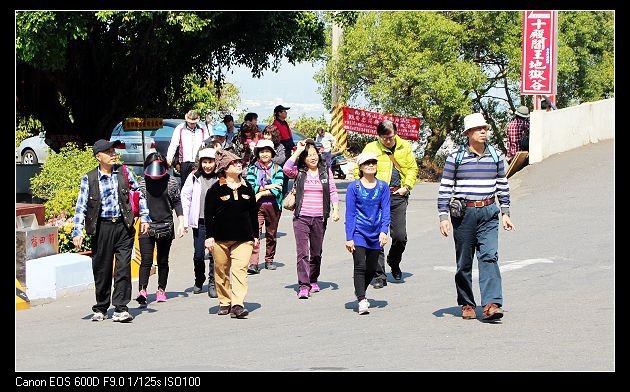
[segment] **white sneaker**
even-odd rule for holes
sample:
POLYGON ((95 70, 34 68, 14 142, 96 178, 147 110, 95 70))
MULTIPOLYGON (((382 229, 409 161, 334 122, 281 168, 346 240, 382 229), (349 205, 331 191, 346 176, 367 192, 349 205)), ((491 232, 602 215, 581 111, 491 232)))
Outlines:
POLYGON ((133 320, 133 316, 132 316, 126 311, 122 311, 124 312, 114 312, 112 318, 113 322, 129 322, 133 320))
POLYGON ((105 320, 108 317, 102 313, 97 311, 97 312, 94 313, 91 319, 92 321, 96 322, 105 320))
POLYGON ((369 301, 365 298, 358 302, 358 314, 360 315, 369 314, 369 301))

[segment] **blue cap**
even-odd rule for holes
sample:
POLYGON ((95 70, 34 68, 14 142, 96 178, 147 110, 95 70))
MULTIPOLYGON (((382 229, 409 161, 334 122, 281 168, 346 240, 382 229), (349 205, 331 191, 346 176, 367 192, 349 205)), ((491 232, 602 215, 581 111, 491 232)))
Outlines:
POLYGON ((213 134, 217 136, 226 136, 227 134, 227 126, 222 122, 220 123, 218 123, 213 126, 213 134))

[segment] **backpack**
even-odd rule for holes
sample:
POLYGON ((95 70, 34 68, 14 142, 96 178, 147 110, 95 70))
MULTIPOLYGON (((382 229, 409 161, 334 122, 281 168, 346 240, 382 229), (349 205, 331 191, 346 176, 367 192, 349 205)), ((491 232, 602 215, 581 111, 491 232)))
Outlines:
POLYGON ((529 132, 524 132, 520 140, 519 145, 519 151, 528 151, 529 149, 529 132))
MULTIPOLYGON (((455 171, 453 177, 454 178, 455 178, 456 172, 463 159, 466 149, 466 145, 462 143, 459 150, 455 160, 455 171)), ((497 167, 497 172, 498 174, 499 166, 499 162, 498 155, 495 149, 492 145, 488 144, 487 145, 488 149, 497 167)))

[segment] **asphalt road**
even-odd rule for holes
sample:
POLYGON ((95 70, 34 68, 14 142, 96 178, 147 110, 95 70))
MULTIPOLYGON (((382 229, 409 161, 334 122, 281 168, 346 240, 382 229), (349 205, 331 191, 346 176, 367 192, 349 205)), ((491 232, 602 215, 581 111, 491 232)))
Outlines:
MULTIPOLYGON (((280 223, 276 271, 265 271, 250 278, 246 306, 251 312, 247 319, 239 320, 217 315, 218 301, 203 294, 193 296, 192 235, 173 241, 167 303, 150 303, 147 309, 139 309, 133 300, 129 307, 136 320, 128 324, 90 321, 94 290, 86 290, 15 313, 15 367, 16 371, 47 370, 84 371, 323 371, 615 371, 614 196, 614 141, 604 141, 550 157, 543 162, 527 167, 511 178, 513 232, 500 231, 499 252, 503 281, 505 315, 501 323, 491 324, 461 318, 454 285, 455 256, 453 239, 440 236, 436 207, 438 183, 420 183, 414 188, 408 210, 408 243, 402 262, 403 283, 392 282, 380 291, 369 287, 370 315, 357 315, 352 280, 352 259, 345 250, 343 220, 329 223, 325 239, 320 286, 324 289, 307 300, 296 299, 295 245, 289 213, 284 212, 280 223)), ((155 300, 156 278, 150 278, 149 299, 155 300)), ((480 302, 476 273, 474 277, 475 296, 480 302)), ((338 184, 345 194, 346 181, 338 184)))

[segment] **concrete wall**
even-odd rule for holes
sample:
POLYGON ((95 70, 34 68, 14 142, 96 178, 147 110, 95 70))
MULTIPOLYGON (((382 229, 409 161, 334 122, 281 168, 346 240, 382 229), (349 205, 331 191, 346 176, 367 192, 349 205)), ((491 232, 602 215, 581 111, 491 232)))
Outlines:
POLYGON ((548 112, 539 110, 530 112, 530 137, 529 164, 540 162, 551 155, 577 148, 590 143, 596 143, 601 140, 614 139, 615 127, 615 102, 613 98, 604 100, 592 102, 548 112))
POLYGON ((67 293, 93 287, 94 282, 92 270, 92 261, 91 257, 74 253, 63 253, 55 255, 43 257, 26 261, 26 291, 28 296, 31 301, 35 299, 56 298, 67 293))

